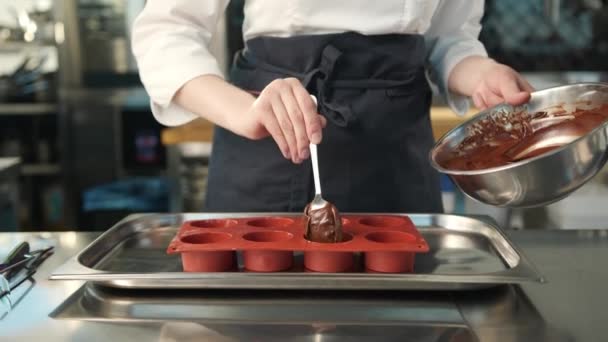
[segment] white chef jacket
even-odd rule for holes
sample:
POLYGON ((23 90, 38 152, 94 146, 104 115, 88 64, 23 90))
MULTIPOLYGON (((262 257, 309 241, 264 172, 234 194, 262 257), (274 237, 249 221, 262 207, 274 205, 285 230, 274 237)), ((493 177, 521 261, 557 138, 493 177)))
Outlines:
MULTIPOLYGON (((245 0, 243 34, 245 40, 260 36, 287 37, 306 34, 327 34, 352 31, 367 35, 399 33, 423 34, 427 42, 428 70, 429 79, 436 90, 446 97, 448 103, 455 112, 462 114, 468 110, 469 102, 467 98, 449 92, 447 88, 448 77, 454 66, 464 58, 472 55, 487 56, 485 49, 478 39, 484 6, 484 0, 245 0)), ((218 21, 230 0, 148 0, 143 10, 134 23, 132 38, 132 47, 138 64, 141 80, 151 98, 152 113, 160 123, 170 126, 184 124, 198 116, 172 102, 174 95, 186 82, 200 75, 215 75, 223 77, 223 73, 209 49, 209 44, 218 21)))

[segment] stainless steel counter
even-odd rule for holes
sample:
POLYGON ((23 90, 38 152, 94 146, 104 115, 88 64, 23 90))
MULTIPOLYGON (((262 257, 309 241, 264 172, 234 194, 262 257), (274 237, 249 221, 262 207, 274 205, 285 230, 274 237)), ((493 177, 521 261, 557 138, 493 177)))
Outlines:
POLYGON ((36 248, 51 245, 57 246, 56 254, 46 261, 35 277, 37 281, 19 304, 0 321, 0 340, 23 341, 62 341, 185 340, 225 341, 244 340, 276 341, 293 340, 304 341, 363 340, 374 339, 389 340, 444 341, 496 340, 519 341, 603 341, 606 326, 605 309, 608 305, 605 285, 608 281, 608 268, 603 264, 608 258, 608 230, 595 231, 512 231, 508 233, 548 278, 548 284, 528 285, 521 288, 505 287, 468 293, 304 292, 182 291, 177 296, 155 291, 138 292, 120 291, 87 286, 77 281, 48 281, 48 276, 55 268, 90 242, 98 233, 0 233, 0 256, 19 241, 26 239, 36 248))

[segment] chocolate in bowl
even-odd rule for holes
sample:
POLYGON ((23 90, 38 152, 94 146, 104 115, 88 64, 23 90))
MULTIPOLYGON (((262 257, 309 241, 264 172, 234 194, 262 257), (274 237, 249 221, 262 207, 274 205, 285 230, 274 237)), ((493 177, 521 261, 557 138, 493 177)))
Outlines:
POLYGON ((548 110, 531 113, 521 110, 511 114, 497 113, 477 122, 469 127, 467 136, 457 147, 437 155, 436 162, 446 169, 455 170, 481 170, 506 165, 538 156, 565 145, 587 134, 597 127, 608 121, 608 103, 598 107, 589 109, 578 108, 573 111, 568 111, 561 105, 548 110))
POLYGON ((532 93, 530 101, 524 107, 518 108, 503 104, 483 111, 447 133, 439 140, 429 154, 431 164, 436 170, 449 176, 455 184, 468 196, 483 203, 496 206, 517 208, 547 205, 567 196, 591 179, 605 164, 608 159, 608 121, 595 125, 594 120, 580 120, 592 125, 580 128, 578 120, 566 121, 575 118, 576 111, 597 110, 604 113, 608 102, 608 83, 579 83, 546 89, 532 93), (483 129, 490 121, 510 120, 509 122, 495 131, 483 129), (529 126, 514 126, 518 121, 517 116, 529 124, 536 118, 532 132, 527 130, 529 126))

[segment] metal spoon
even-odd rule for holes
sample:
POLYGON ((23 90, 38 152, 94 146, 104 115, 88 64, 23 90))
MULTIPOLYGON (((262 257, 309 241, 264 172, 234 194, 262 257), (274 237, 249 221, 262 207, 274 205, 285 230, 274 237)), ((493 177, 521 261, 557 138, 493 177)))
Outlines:
POLYGON ((315 187, 315 195, 312 202, 310 204, 310 209, 314 210, 322 208, 327 205, 327 201, 322 198, 321 189, 320 179, 318 165, 317 147, 316 144, 310 144, 310 152, 312 164, 313 171, 313 175, 315 187))
MULTIPOLYGON (((310 204, 310 209, 314 210, 322 208, 327 205, 327 201, 322 198, 321 192, 321 188, 319 171, 318 162, 317 145, 312 143, 311 143, 309 147, 310 149, 310 153, 312 164, 314 184, 315 186, 315 195, 312 202, 310 204)), ((311 95, 312 98, 315 104, 317 104, 317 100, 316 97, 311 95)))

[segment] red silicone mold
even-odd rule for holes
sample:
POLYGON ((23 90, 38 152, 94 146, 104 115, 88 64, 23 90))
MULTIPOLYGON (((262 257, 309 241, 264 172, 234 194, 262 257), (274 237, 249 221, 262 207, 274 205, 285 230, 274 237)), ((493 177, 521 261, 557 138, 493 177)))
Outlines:
POLYGON ((294 266, 294 252, 301 250, 304 254, 304 268, 309 271, 330 273, 359 271, 393 273, 414 272, 415 253, 423 253, 429 250, 428 245, 408 217, 393 215, 343 215, 342 219, 344 235, 344 241, 337 243, 322 243, 312 242, 305 239, 305 222, 303 217, 252 217, 248 218, 199 220, 185 222, 167 249, 169 254, 181 253, 184 272, 216 272, 236 270, 236 252, 241 253, 245 270, 255 272, 302 271, 301 267, 294 266), (364 269, 355 263, 355 253, 362 253, 364 262, 364 269))
MULTIPOLYGON (((312 250, 304 252, 304 267, 310 271, 330 273, 334 273, 352 271, 354 264, 354 252, 342 252, 330 250, 322 250, 312 250)), ((343 241, 340 243, 330 243, 334 246, 349 243, 353 240, 353 236, 347 232, 343 232, 343 241)), ((310 246, 324 248, 327 243, 308 242, 310 246)))
MULTIPOLYGON (((244 267, 248 270, 262 272, 272 272, 285 270, 291 268, 293 264, 293 251, 263 250, 243 250, 244 267)), ((269 248, 276 244, 280 244, 293 238, 293 234, 285 231, 256 231, 247 233, 242 236, 245 241, 250 241, 268 245, 269 248)))
MULTIPOLYGON (((226 250, 205 250, 201 251, 184 251, 181 256, 184 271, 189 272, 218 272, 231 270, 235 268, 236 264, 236 256, 234 251, 226 250)), ((231 239, 232 235, 228 233, 218 232, 205 232, 187 235, 181 238, 181 242, 185 245, 195 246, 212 245, 231 239)))
MULTIPOLYGON (((413 272, 414 260, 413 254, 408 252, 392 251, 372 251, 365 253, 365 266, 367 270, 389 273, 394 273, 413 272)), ((379 231, 365 235, 366 239, 373 242, 386 245, 412 242, 416 242, 416 237, 410 233, 399 231, 379 231)))

